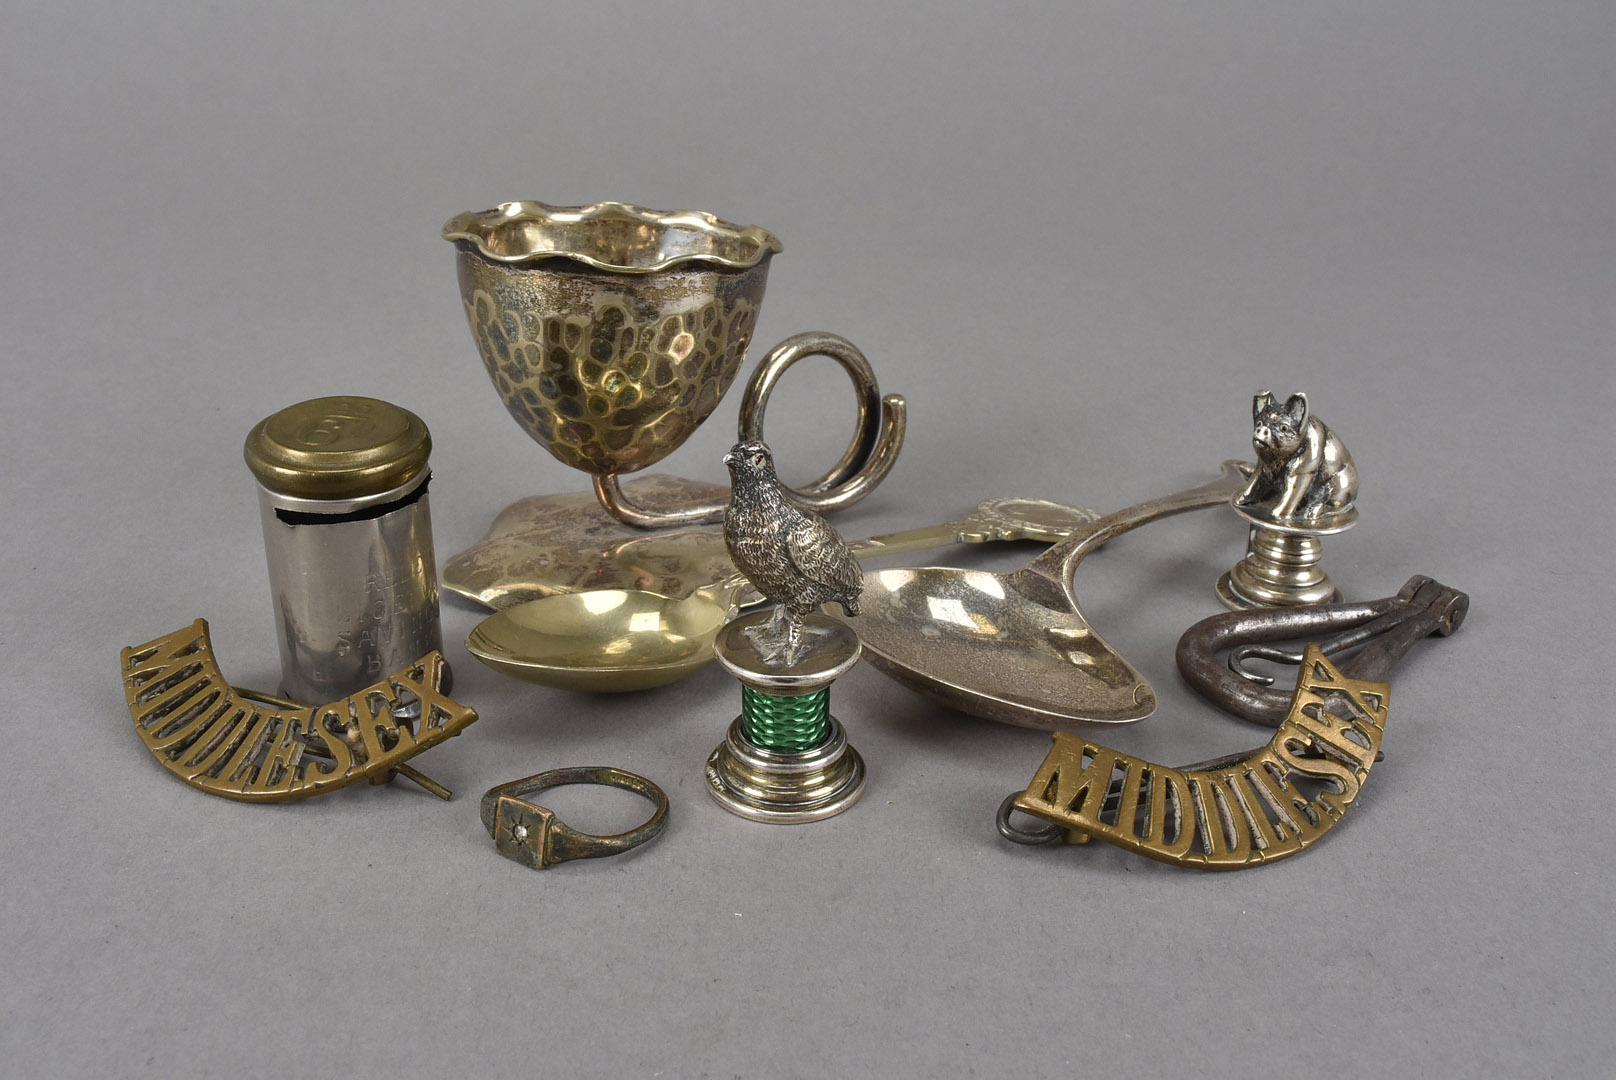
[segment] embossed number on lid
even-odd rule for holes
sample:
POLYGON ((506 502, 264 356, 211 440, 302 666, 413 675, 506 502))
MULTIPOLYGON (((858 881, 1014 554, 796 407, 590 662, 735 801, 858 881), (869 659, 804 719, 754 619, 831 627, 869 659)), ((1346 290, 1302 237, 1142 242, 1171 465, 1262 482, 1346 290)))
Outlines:
POLYGON ((379 494, 406 483, 425 470, 431 448, 430 434, 424 422, 412 412, 378 399, 353 396, 315 398, 287 407, 258 423, 248 435, 244 449, 245 461, 259 482, 278 494, 303 498, 347 499, 379 494))

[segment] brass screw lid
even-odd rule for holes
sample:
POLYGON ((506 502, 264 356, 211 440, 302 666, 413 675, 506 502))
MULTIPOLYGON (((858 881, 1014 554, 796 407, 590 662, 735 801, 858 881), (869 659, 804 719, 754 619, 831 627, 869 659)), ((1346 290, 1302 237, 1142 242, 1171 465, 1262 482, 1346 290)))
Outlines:
POLYGON ((311 399, 283 409, 258 423, 247 436, 244 449, 245 462, 261 485, 280 495, 314 499, 349 499, 378 494, 405 484, 425 470, 432 445, 429 431, 420 417, 394 404, 367 397, 340 396, 311 399))

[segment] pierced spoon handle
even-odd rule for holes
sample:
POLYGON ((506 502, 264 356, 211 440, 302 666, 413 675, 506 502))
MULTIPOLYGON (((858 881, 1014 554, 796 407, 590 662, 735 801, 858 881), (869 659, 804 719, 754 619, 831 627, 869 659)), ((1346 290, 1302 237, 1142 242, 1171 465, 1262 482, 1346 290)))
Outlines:
POLYGON ((1000 498, 983 501, 972 511, 956 521, 880 535, 850 545, 860 558, 896 553, 919 551, 954 545, 1023 540, 1051 543, 1059 542, 1098 519, 1098 514, 1091 509, 1040 499, 1000 498))

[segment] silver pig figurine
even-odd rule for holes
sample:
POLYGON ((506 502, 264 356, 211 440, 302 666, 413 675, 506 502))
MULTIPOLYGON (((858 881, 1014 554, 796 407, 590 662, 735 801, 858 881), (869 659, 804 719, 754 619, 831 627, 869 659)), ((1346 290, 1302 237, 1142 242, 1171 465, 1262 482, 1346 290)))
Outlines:
POLYGON ((1357 472, 1350 454, 1338 436, 1309 410, 1305 394, 1295 393, 1281 406, 1270 391, 1262 390, 1253 398, 1253 442, 1258 458, 1258 468, 1247 487, 1234 500, 1234 506, 1252 521, 1292 528, 1328 528, 1353 515, 1358 486, 1357 472))

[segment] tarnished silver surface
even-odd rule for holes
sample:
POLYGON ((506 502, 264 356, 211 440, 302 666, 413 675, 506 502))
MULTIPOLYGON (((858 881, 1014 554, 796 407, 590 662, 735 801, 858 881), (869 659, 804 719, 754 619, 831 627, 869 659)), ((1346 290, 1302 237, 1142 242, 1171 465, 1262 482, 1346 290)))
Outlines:
MULTIPOLYGON (((723 501, 698 501, 671 508, 636 504, 619 485, 619 475, 649 468, 678 448, 711 413, 737 374, 752 340, 772 256, 783 249, 778 238, 756 226, 740 227, 700 211, 659 211, 613 202, 565 208, 528 200, 458 215, 445 224, 442 235, 456 246, 461 292, 470 327, 489 377, 516 422, 561 462, 590 474, 599 504, 616 520, 645 529, 720 520, 723 501)), ((905 406, 901 395, 881 396, 869 363, 853 344, 834 334, 812 332, 787 339, 770 352, 749 381, 739 427, 741 438, 761 438, 765 404, 779 375, 804 356, 827 355, 839 362, 854 381, 858 404, 856 431, 845 455, 823 476, 796 496, 824 511, 853 504, 880 483, 894 463, 904 438, 905 406)))
POLYGON ((1246 556, 1218 581, 1216 591, 1223 604, 1233 609, 1316 604, 1341 599, 1341 595, 1320 565, 1323 550, 1319 537, 1344 531, 1357 521, 1358 472, 1349 452, 1338 436, 1309 410, 1305 394, 1295 394, 1280 406, 1269 391, 1263 389, 1253 400, 1253 441, 1259 464, 1248 485, 1230 501, 1235 511, 1251 523, 1246 556))
POLYGON ((1424 576, 1413 576, 1395 596, 1368 602, 1330 604, 1218 614, 1195 624, 1180 639, 1176 652, 1177 666, 1186 683, 1208 700, 1237 717, 1275 727, 1287 716, 1293 693, 1273 687, 1274 678, 1250 670, 1244 665, 1252 659, 1292 665, 1301 663, 1301 653, 1274 648, 1276 642, 1315 642, 1343 675, 1357 680, 1384 681, 1395 663, 1417 642, 1432 635, 1449 636, 1461 625, 1469 608, 1469 596, 1424 576), (1217 654, 1228 649, 1227 664, 1218 663, 1217 654))
MULTIPOLYGON (((678 526, 655 530, 636 529, 609 516, 589 491, 527 497, 505 506, 478 542, 446 560, 442 568, 442 587, 493 609, 506 608, 548 596, 597 589, 639 589, 679 598, 734 574, 718 524, 678 526)), ((638 503, 668 509, 727 498, 727 487, 664 474, 631 477, 624 485, 638 503)))
POLYGON ((282 668, 281 694, 298 701, 328 701, 347 696, 406 666, 423 654, 441 650, 438 597, 428 495, 423 491, 431 473, 424 472, 397 488, 367 498, 340 501, 290 498, 259 486, 259 501, 282 668), (390 506, 387 511, 371 517, 377 509, 390 506))
POLYGON ((1245 484, 1252 468, 1230 460, 1217 481, 1104 516, 1082 528, 1022 569, 1008 575, 940 567, 871 571, 866 574, 858 629, 869 661, 896 680, 948 706, 989 719, 1048 731, 1073 722, 1125 723, 1145 718, 1155 709, 1156 697, 1149 683, 1094 630, 1081 613, 1071 585, 1077 563, 1111 538, 1160 517, 1224 503, 1245 484))

